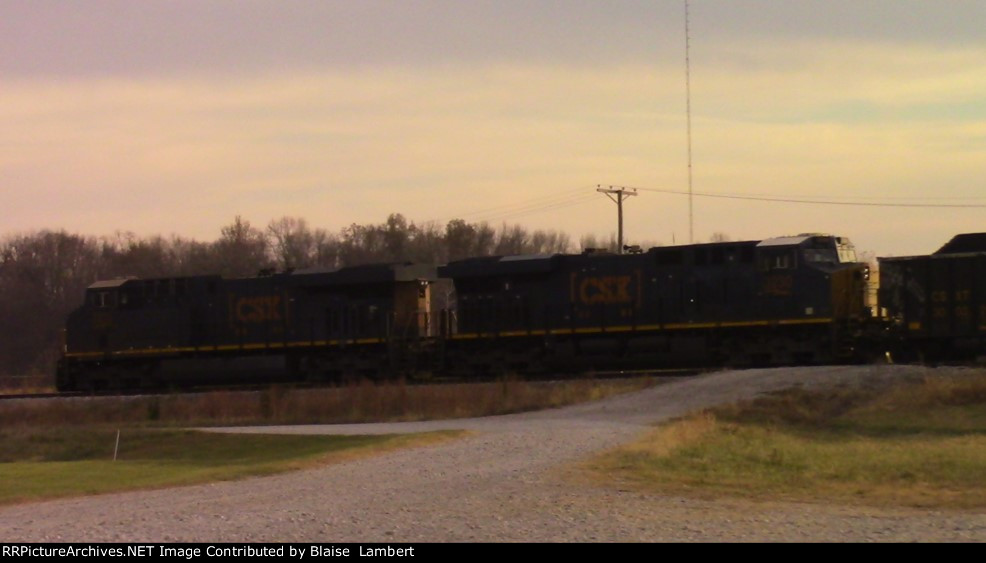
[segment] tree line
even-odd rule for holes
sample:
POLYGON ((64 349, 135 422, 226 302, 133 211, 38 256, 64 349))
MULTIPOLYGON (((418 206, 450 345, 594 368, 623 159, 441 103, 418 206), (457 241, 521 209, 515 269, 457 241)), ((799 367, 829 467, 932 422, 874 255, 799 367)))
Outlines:
MULTIPOLYGON (((61 329, 69 312, 81 305, 85 289, 95 281, 131 276, 149 278, 215 274, 232 277, 254 276, 261 270, 318 267, 334 268, 364 264, 408 261, 442 263, 473 256, 572 252, 575 246, 569 236, 558 231, 529 230, 517 225, 494 226, 455 219, 443 225, 433 222, 415 224, 400 214, 391 214, 383 223, 363 225, 353 224, 337 232, 310 226, 303 218, 285 217, 273 220, 263 229, 238 216, 221 230, 216 241, 203 242, 178 236, 139 237, 130 232, 100 237, 45 230, 0 238, 0 375, 51 374, 61 349, 61 329)), ((600 241, 591 236, 582 238, 580 246, 616 248, 614 239, 600 241)))

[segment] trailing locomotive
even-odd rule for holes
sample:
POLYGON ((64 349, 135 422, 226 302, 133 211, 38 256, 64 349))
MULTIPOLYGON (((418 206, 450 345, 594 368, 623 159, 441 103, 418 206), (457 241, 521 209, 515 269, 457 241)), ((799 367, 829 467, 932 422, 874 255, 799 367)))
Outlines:
POLYGON ((418 345, 432 335, 428 315, 431 283, 435 281, 435 266, 399 264, 350 267, 334 271, 310 270, 265 275, 243 279, 223 279, 216 275, 163 279, 129 279, 97 282, 87 289, 85 303, 67 319, 64 353, 57 366, 56 383, 59 390, 124 389, 308 379, 330 379, 349 375, 369 375, 407 368, 418 345))

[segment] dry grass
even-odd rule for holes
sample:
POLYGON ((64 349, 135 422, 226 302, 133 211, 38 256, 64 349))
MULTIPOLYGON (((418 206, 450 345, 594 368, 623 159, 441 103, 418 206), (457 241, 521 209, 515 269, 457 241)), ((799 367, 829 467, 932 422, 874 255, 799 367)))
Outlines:
POLYGON ((235 479, 301 469, 373 455, 401 448, 431 445, 455 438, 463 433, 451 432, 382 436, 290 436, 230 435, 167 429, 122 429, 118 461, 113 461, 117 429, 104 427, 8 430, 0 431, 0 505, 62 497, 174 486, 235 479))
POLYGON ((945 508, 986 508, 986 386, 986 375, 980 372, 951 377, 934 377, 918 383, 905 383, 881 390, 850 388, 814 392, 791 390, 743 403, 701 412, 661 427, 635 443, 604 454, 586 466, 594 480, 618 479, 649 490, 704 496, 731 495, 761 500, 776 499, 945 508))
POLYGON ((577 380, 555 383, 505 379, 497 382, 450 385, 409 385, 402 382, 379 384, 364 382, 332 388, 298 389, 277 386, 261 391, 219 391, 206 393, 129 397, 86 397, 43 400, 10 400, 0 403, 0 483, 0 503, 196 483, 283 471, 452 438, 462 433, 433 433, 425 435, 377 437, 313 437, 221 435, 184 432, 167 427, 256 424, 331 423, 414 420, 490 415, 559 406, 639 389, 656 382, 652 377, 629 380, 577 380), (116 429, 123 427, 120 462, 110 462, 116 429))
POLYGON ((614 394, 637 390, 656 382, 652 377, 627 380, 575 380, 560 382, 530 382, 514 379, 483 383, 433 385, 411 385, 401 382, 379 384, 366 382, 331 388, 297 389, 275 386, 263 391, 218 391, 205 393, 130 397, 93 397, 51 400, 9 401, 0 404, 0 425, 55 426, 105 424, 168 426, 267 424, 350 423, 377 421, 405 421, 483 416, 555 407, 597 399, 614 394))
POLYGON ((703 439, 718 428, 715 416, 708 412, 703 412, 680 420, 673 424, 663 426, 650 435, 646 441, 638 441, 621 448, 621 452, 630 458, 668 457, 680 449, 703 439))

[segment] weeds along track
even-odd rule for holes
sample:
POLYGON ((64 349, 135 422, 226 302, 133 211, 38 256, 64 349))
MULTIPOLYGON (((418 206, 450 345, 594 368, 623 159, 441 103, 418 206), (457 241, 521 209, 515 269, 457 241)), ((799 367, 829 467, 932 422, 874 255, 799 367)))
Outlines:
POLYGON ((557 384, 578 380, 599 380, 616 381, 647 377, 680 377, 697 375, 707 370, 689 368, 669 368, 665 369, 647 369, 598 371, 587 374, 556 373, 533 376, 515 377, 511 376, 478 378, 466 377, 443 377, 439 379, 346 380, 335 383, 314 384, 301 382, 267 383, 232 385, 198 386, 170 388, 122 390, 106 390, 94 392, 68 391, 59 392, 49 391, 27 392, 13 388, 0 391, 0 401, 10 400, 97 397, 175 396, 225 392, 238 393, 264 392, 272 389, 317 391, 327 389, 337 389, 368 384, 381 386, 394 385, 405 385, 410 387, 444 385, 462 385, 492 383, 507 381, 523 381, 535 384, 557 384))
POLYGON ((259 389, 225 389, 163 394, 101 395, 36 395, 0 401, 0 425, 73 425, 96 424, 141 425, 207 425, 350 423, 381 421, 402 421, 469 417, 535 410, 578 403, 638 389, 672 378, 637 375, 633 377, 536 381, 510 379, 488 382, 428 384, 385 383, 381 384, 365 381, 337 387, 303 387, 269 386, 259 389))

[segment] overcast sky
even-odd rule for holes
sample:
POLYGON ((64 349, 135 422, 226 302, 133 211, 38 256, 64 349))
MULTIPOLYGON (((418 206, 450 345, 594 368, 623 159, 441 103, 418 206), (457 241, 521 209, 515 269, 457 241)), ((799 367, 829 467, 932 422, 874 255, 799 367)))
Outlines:
MULTIPOLYGON (((238 214, 260 227, 281 216, 299 216, 331 231, 356 223, 380 222, 396 211, 417 222, 464 218, 604 235, 615 230, 616 205, 594 191, 597 184, 646 188, 626 203, 626 231, 631 241, 688 242, 688 197, 651 190, 688 190, 684 1, 499 0, 495 1, 165 0, 120 1, 0 0, 0 235, 49 227, 102 236, 120 230, 144 235, 173 233, 211 241, 238 214)), ((986 229, 986 2, 967 0, 692 0, 690 11, 695 240, 704 241, 717 232, 744 239, 807 232, 832 232, 852 237, 862 250, 894 255, 931 252, 956 233, 986 229), (860 203, 949 204, 950 208, 813 205, 708 197, 704 194, 860 203)))

